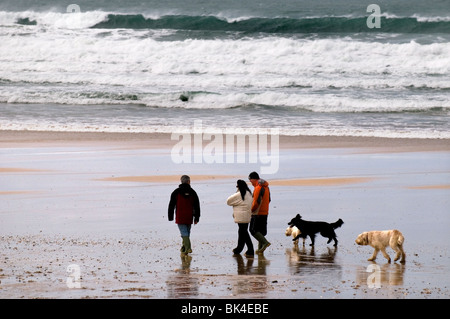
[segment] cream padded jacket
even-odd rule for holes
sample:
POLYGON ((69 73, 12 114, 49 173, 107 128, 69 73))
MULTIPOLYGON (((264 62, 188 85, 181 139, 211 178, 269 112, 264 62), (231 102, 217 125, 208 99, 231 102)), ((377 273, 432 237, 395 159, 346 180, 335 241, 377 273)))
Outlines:
POLYGON ((235 223, 249 223, 251 219, 252 214, 251 213, 251 207, 253 199, 251 193, 247 191, 243 201, 241 194, 238 190, 236 193, 230 196, 227 200, 227 205, 232 206, 233 208, 233 215, 235 223))

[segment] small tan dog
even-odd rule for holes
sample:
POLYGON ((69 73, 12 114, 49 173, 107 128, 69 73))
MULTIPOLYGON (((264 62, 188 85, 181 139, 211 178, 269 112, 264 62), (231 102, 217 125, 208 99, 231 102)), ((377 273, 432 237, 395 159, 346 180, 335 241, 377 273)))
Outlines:
POLYGON ((391 262, 390 256, 386 253, 386 249, 389 245, 396 253, 394 261, 396 261, 401 258, 401 263, 405 263, 405 253, 403 249, 404 238, 401 232, 395 229, 394 230, 376 231, 362 232, 355 240, 356 244, 361 245, 370 245, 375 249, 372 257, 367 260, 369 261, 373 261, 376 259, 377 255, 380 250, 389 263, 391 262))
MULTIPOLYGON (((293 236, 291 237, 295 238, 301 234, 301 231, 295 226, 290 226, 286 228, 285 235, 288 236, 293 236)), ((297 238, 294 242, 295 245, 298 245, 298 240, 297 238)), ((303 238, 303 245, 305 245, 305 239, 307 238, 303 238)))

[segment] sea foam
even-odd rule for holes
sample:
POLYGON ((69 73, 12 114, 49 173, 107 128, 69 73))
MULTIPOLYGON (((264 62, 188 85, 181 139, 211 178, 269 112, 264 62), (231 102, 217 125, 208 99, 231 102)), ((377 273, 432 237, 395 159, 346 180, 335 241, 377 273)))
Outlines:
POLYGON ((162 107, 227 108, 249 104, 301 107, 314 111, 360 111, 411 110, 432 107, 449 107, 448 99, 450 64, 450 43, 438 43, 424 45, 413 42, 399 44, 355 41, 344 39, 319 39, 314 41, 284 38, 268 38, 231 40, 227 39, 202 40, 188 39, 181 41, 157 41, 143 31, 123 30, 111 30, 106 33, 99 29, 35 31, 36 26, 22 26, 23 36, 4 36, 2 40, 0 68, 2 72, 0 81, 6 84, 0 88, 0 102, 92 104, 99 103, 123 103, 123 96, 131 97, 128 102, 162 107), (192 97, 186 104, 180 103, 177 97, 186 92, 192 97), (388 104, 383 101, 384 97, 393 101, 388 104), (434 94, 416 94, 428 91, 434 94))
MULTIPOLYGON (((210 127, 222 125, 248 129, 255 119, 266 127, 279 127, 282 134, 387 136, 402 137, 432 137, 447 138, 450 103, 450 43, 444 39, 437 41, 421 41, 422 36, 399 36, 394 33, 377 32, 367 35, 344 32, 338 35, 303 36, 265 32, 225 31, 219 28, 234 28, 233 24, 252 27, 261 22, 299 23, 279 17, 272 19, 226 14, 215 16, 176 17, 160 13, 152 13, 126 15, 100 11, 69 13, 24 11, 20 12, 0 12, 0 103, 10 103, 2 107, 0 129, 20 129, 86 131, 174 131, 184 124, 183 115, 211 119, 210 127), (175 24, 195 22, 216 25, 213 33, 166 28, 175 24), (113 26, 114 20, 144 24, 142 29, 120 24, 113 26), (34 113, 35 105, 47 106, 34 113), (75 117, 79 112, 86 112, 86 117, 75 117), (157 29, 147 26, 162 23, 157 29), (18 107, 25 102, 29 107, 18 107)), ((397 23, 405 22, 404 18, 385 14, 382 18, 397 23)), ((352 16, 341 16, 330 20, 360 23, 352 16)), ((309 22, 324 23, 324 17, 311 17, 309 22)), ((412 17, 415 21, 428 18, 412 17)))

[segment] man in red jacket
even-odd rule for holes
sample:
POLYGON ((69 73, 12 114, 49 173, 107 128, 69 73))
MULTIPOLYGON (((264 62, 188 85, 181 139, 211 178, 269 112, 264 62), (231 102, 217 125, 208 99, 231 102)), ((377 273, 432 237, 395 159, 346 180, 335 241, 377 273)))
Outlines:
POLYGON ((252 213, 252 218, 250 224, 250 232, 253 237, 257 239, 259 243, 257 253, 263 253, 267 247, 268 247, 272 244, 264 237, 267 235, 267 222, 269 210, 269 204, 271 200, 269 186, 268 188, 269 183, 266 181, 260 178, 257 172, 253 172, 249 174, 249 179, 251 183, 254 187, 253 197, 253 201, 251 209, 252 213))
POLYGON ((176 217, 175 221, 178 226, 183 242, 180 252, 186 255, 192 252, 190 238, 190 234, 192 223, 196 224, 199 222, 200 214, 200 205, 198 195, 190 185, 190 177, 184 174, 181 178, 181 183, 177 189, 172 192, 168 208, 168 220, 173 222, 174 216, 174 209, 176 217))

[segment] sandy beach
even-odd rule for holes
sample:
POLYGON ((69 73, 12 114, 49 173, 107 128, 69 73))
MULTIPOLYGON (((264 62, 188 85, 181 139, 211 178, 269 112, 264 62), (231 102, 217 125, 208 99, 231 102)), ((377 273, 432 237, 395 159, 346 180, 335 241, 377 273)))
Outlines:
MULTIPOLYGON (((375 299, 379 298, 444 299, 450 297, 450 245, 448 239, 450 196, 450 142, 445 139, 399 139, 355 137, 279 136, 279 170, 261 177, 268 180, 272 195, 267 238, 272 244, 264 254, 251 259, 231 253, 237 242, 237 226, 233 221, 231 208, 226 205, 226 198, 234 192, 236 179, 246 179, 251 171, 260 169, 263 164, 246 161, 242 163, 175 163, 171 154, 176 141, 168 134, 39 132, 35 131, 0 131, 0 298, 93 298, 140 298, 245 299, 250 298, 273 299, 375 299), (167 221, 167 207, 170 194, 178 185, 181 174, 191 175, 191 185, 199 194, 202 212, 200 222, 192 228, 193 253, 186 257, 179 254, 181 240, 176 224, 167 221), (406 264, 388 263, 380 253, 375 263, 367 262, 373 251, 369 246, 357 246, 354 241, 361 231, 399 229, 405 236, 406 264), (318 234, 314 249, 309 244, 296 246, 284 233, 288 223, 298 212, 306 219, 333 222, 342 217, 344 225, 336 231, 340 243, 336 249, 318 234), (370 280, 375 278, 378 287, 373 287, 370 280)), ((393 259, 394 253, 389 247, 388 253, 393 259)))

